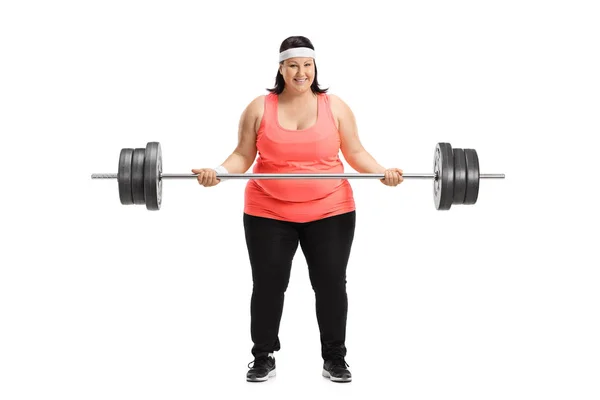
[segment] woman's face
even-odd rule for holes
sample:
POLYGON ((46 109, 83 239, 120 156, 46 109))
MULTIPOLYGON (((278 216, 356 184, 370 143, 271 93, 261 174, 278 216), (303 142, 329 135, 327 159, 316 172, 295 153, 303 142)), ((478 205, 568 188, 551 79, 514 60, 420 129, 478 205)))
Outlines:
POLYGON ((313 58, 306 58, 299 57, 295 58, 292 58, 285 60, 279 69, 285 81, 285 90, 291 91, 297 93, 302 93, 309 90, 314 80, 314 62, 313 58))

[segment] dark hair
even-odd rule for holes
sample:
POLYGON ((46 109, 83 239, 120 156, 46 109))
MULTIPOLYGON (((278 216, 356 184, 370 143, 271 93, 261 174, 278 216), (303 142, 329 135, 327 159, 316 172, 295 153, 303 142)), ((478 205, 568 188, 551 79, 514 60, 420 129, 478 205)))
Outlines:
MULTIPOLYGON (((305 47, 310 48, 314 50, 314 46, 308 38, 301 36, 290 36, 281 43, 279 53, 292 48, 305 47)), ((278 69, 275 81, 275 87, 271 89, 267 88, 269 92, 279 95, 283 92, 285 84, 284 78, 278 69)), ((315 60, 314 65, 314 79, 311 88, 312 92, 316 94, 322 93, 326 93, 328 89, 320 89, 317 77, 317 66, 315 60)), ((283 62, 279 63, 283 65, 283 62)))

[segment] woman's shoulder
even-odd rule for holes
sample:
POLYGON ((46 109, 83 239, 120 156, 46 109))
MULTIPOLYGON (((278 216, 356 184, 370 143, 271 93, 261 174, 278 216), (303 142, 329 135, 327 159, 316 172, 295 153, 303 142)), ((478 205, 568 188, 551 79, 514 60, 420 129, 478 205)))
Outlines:
POLYGON ((323 93, 322 95, 326 96, 329 100, 331 103, 340 104, 345 104, 345 103, 341 98, 341 97, 335 94, 329 93, 323 93))
POLYGON ((264 108, 265 100, 266 99, 268 95, 259 95, 250 101, 246 107, 244 111, 245 113, 257 115, 255 114, 262 114, 264 108))
POLYGON ((327 96, 327 97, 330 103, 334 106, 341 108, 347 108, 348 106, 346 102, 339 96, 335 94, 329 93, 325 93, 322 95, 327 96))
POLYGON ((347 104, 342 98, 334 94, 328 93, 323 95, 327 96, 332 112, 337 116, 345 115, 350 109, 350 108, 347 104))
POLYGON ((264 104, 265 100, 271 94, 261 94, 263 95, 259 95, 256 97, 251 101, 250 105, 255 106, 261 106, 264 104))

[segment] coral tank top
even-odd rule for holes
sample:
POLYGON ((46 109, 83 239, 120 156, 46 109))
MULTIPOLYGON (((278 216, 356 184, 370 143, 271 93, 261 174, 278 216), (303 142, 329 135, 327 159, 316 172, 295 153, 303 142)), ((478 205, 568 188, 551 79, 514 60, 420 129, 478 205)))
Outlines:
MULTIPOLYGON (((318 116, 316 124, 306 129, 292 130, 281 127, 278 118, 278 95, 271 93, 265 96, 264 112, 257 135, 256 142, 258 156, 252 172, 257 173, 344 173, 344 167, 339 155, 341 140, 330 106, 328 94, 318 94, 318 116)), ((293 222, 308 222, 356 210, 352 189, 347 179, 272 179, 268 180, 252 179, 246 183, 244 212, 251 215, 293 222)))

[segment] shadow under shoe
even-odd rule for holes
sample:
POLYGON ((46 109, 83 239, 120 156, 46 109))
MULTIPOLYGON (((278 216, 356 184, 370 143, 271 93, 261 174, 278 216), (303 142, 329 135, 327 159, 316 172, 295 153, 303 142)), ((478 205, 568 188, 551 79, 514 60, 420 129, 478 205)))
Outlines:
POLYGON ((327 378, 334 382, 344 383, 352 381, 352 377, 351 372, 346 368, 350 366, 345 362, 344 358, 333 358, 324 362, 322 375, 327 378))
POLYGON ((260 355, 262 356, 255 357, 254 361, 248 364, 249 371, 247 373, 246 380, 249 382, 262 382, 266 381, 271 377, 276 376, 276 366, 274 357, 271 355, 260 355), (253 363, 252 367, 249 366, 253 363))

